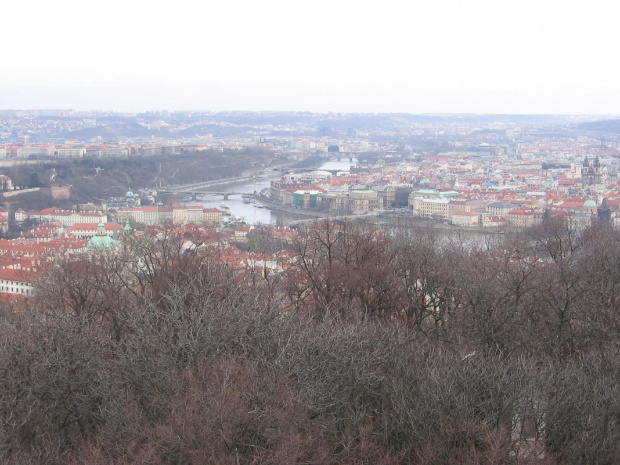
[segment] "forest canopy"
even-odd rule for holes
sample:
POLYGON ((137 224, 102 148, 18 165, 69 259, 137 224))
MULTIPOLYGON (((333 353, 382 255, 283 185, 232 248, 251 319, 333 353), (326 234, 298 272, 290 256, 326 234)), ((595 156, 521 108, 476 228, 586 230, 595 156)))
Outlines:
MULTIPOLYGON (((35 296, 15 308, 5 304, 0 317, 0 460, 9 463, 427 463, 546 463, 550 464, 615 463, 620 455, 620 338, 618 322, 620 299, 620 239, 618 231, 602 226, 577 234, 559 223, 548 222, 533 231, 498 236, 478 246, 440 238, 435 231, 403 229, 380 231, 369 225, 324 220, 304 228, 281 252, 282 273, 230 266, 219 247, 186 247, 187 237, 172 228, 128 239, 121 251, 56 262, 41 277, 35 296)), ((273 250, 274 241, 267 227, 246 245, 256 251, 273 250)))

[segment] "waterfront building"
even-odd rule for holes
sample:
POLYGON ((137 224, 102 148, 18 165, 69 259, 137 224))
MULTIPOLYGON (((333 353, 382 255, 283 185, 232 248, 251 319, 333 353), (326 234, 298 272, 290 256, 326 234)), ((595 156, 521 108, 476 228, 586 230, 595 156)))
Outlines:
POLYGON ((480 225, 479 218, 479 214, 474 212, 461 211, 457 211, 451 214, 451 220, 452 224, 459 226, 476 226, 480 225))
POLYGON ((367 212, 382 209, 382 201, 374 190, 366 189, 361 190, 341 191, 333 191, 325 193, 319 193, 317 196, 317 206, 319 209, 343 212, 367 212))
POLYGON ((444 220, 448 221, 452 221, 452 215, 457 212, 474 212, 479 213, 483 212, 487 202, 483 200, 450 200, 446 198, 430 198, 414 197, 412 205, 414 216, 444 220))
POLYGON ((176 206, 172 208, 172 220, 174 225, 193 224, 208 224, 212 225, 219 224, 222 222, 223 211, 215 208, 205 208, 202 206, 176 206))
POLYGON ((381 200, 383 209, 386 209, 393 206, 395 202, 396 198, 396 191, 394 187, 389 185, 375 185, 370 188, 375 191, 381 200))
POLYGON ((114 229, 115 223, 101 223, 97 224, 89 223, 77 223, 69 228, 67 231, 69 237, 85 239, 90 239, 100 233, 100 225, 103 225, 103 234, 112 237, 114 234, 114 229))
POLYGON ((292 203, 294 206, 307 208, 310 207, 315 207, 317 203, 317 195, 323 191, 316 190, 298 190, 293 193, 292 199, 292 203))

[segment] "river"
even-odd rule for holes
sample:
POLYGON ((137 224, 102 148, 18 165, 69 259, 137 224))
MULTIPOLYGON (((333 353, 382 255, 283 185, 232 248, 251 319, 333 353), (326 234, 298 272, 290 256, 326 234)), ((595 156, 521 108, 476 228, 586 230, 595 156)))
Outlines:
MULTIPOLYGON (((240 219, 251 225, 260 224, 285 225, 308 217, 291 213, 256 207, 252 204, 243 203, 241 195, 230 195, 227 200, 223 200, 221 196, 199 196, 197 200, 184 199, 183 203, 187 205, 201 205, 207 208, 217 208, 223 210, 226 206, 233 217, 240 219)), ((266 171, 266 175, 254 181, 240 181, 221 184, 198 189, 203 192, 222 192, 226 191, 237 192, 258 192, 271 186, 271 181, 282 178, 280 173, 268 174, 272 172, 266 171)), ((317 170, 335 170, 348 171, 352 166, 356 166, 357 162, 355 158, 351 161, 344 156, 339 162, 336 158, 324 162, 317 170)))

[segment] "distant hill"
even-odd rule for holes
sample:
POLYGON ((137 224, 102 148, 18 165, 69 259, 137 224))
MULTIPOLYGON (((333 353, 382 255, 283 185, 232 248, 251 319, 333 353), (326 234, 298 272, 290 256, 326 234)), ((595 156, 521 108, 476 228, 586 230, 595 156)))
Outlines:
POLYGON ((185 137, 204 136, 208 134, 213 134, 214 137, 224 137, 247 136, 256 134, 256 128, 251 126, 226 125, 214 124, 210 124, 199 124, 178 132, 176 136, 185 137))
POLYGON ((60 133, 59 137, 70 139, 87 140, 93 139, 99 137, 106 139, 141 137, 148 137, 152 135, 159 137, 165 137, 170 135, 169 131, 165 129, 157 130, 151 130, 144 126, 132 120, 126 119, 122 121, 115 121, 108 124, 104 124, 93 127, 60 133))
POLYGON ((620 133, 620 119, 607 119, 609 120, 604 120, 589 122, 580 123, 579 128, 588 130, 592 131, 603 132, 616 133, 620 133))

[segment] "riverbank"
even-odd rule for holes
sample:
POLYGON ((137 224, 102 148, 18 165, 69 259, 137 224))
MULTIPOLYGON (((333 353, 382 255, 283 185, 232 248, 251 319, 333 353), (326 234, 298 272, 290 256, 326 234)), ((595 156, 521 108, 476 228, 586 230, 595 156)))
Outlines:
POLYGON ((269 200, 264 197, 256 196, 255 201, 259 203, 265 207, 270 210, 278 211, 300 216, 304 216, 310 218, 318 218, 328 216, 324 212, 312 211, 313 210, 295 208, 291 206, 284 205, 280 203, 276 203, 269 200))
MULTIPOLYGON (((333 212, 321 212, 304 209, 293 208, 293 206, 272 202, 270 198, 257 196, 256 198, 265 208, 258 208, 251 204, 243 202, 241 193, 260 192, 270 188, 272 180, 281 178, 282 172, 270 172, 266 171, 261 177, 247 176, 237 176, 233 178, 206 181, 170 188, 170 192, 181 191, 186 193, 199 192, 205 194, 209 191, 213 196, 205 195, 195 199, 186 198, 181 201, 188 205, 201 205, 206 208, 220 208, 223 202, 229 208, 229 212, 236 218, 241 219, 248 224, 292 225, 304 219, 310 219, 333 216, 333 212), (227 198, 222 200, 221 196, 223 192, 229 192, 227 198)), ((331 167, 333 169, 344 169, 352 164, 348 162, 338 162, 332 160, 317 168, 331 167)))
POLYGON ((256 201, 260 203, 266 208, 270 210, 284 212, 292 215, 299 216, 299 220, 290 220, 285 223, 288 225, 307 222, 316 218, 347 219, 371 222, 382 228, 388 227, 389 228, 422 229, 427 230, 432 229, 446 232, 459 233, 484 237, 489 236, 503 235, 506 231, 501 228, 486 228, 461 226, 437 222, 427 218, 415 217, 411 215, 391 215, 382 210, 366 213, 368 214, 354 214, 344 215, 333 212, 323 212, 296 208, 278 203, 273 202, 263 197, 256 197, 256 201))

